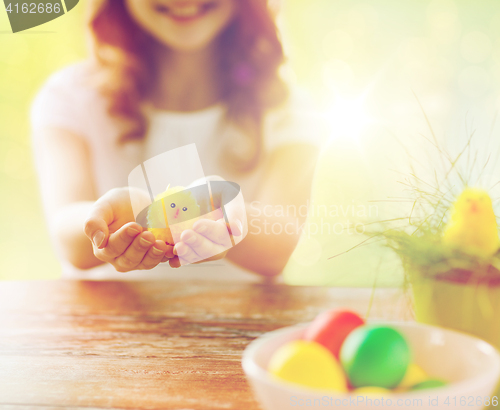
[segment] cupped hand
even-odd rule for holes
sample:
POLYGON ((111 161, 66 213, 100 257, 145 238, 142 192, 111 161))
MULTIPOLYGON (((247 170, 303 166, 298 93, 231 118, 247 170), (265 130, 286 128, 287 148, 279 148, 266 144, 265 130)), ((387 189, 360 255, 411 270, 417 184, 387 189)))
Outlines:
MULTIPOLYGON (((169 263, 174 267, 181 264, 205 262, 221 259, 225 257, 229 249, 233 246, 227 225, 222 218, 216 221, 205 219, 197 221, 193 226, 193 229, 184 230, 180 236, 181 241, 176 244, 174 248, 174 253, 179 257, 179 263, 173 260, 169 263)), ((242 225, 240 221, 236 221, 235 226, 232 230, 233 237, 238 237, 242 235, 243 231, 242 225)))
POLYGON ((173 247, 162 241, 155 240, 154 235, 136 223, 131 204, 131 196, 139 203, 144 203, 144 208, 150 204, 148 194, 138 189, 130 188, 116 188, 108 192, 96 201, 90 211, 84 227, 85 233, 92 243, 95 257, 100 260, 112 264, 118 272, 127 272, 132 270, 151 269, 160 263, 174 257, 173 247))
MULTIPOLYGON (((188 229, 182 232, 180 239, 176 244, 173 253, 178 256, 169 261, 172 267, 177 267, 190 263, 197 263, 216 260, 224 258, 230 248, 242 240, 246 232, 246 213, 244 201, 237 185, 226 181, 218 176, 210 176, 206 178, 210 186, 211 198, 209 202, 204 196, 196 199, 206 213, 211 209, 217 211, 210 214, 212 218, 217 215, 218 220, 206 219, 200 219, 194 223, 192 229, 188 229)), ((200 183, 195 181, 194 186, 200 183)))
POLYGON ((223 258, 232 245, 225 222, 222 219, 217 221, 205 220, 198 221, 193 225, 193 229, 184 230, 180 236, 181 241, 176 244, 174 248, 174 253, 179 257, 181 264, 194 263, 202 261, 214 260, 223 258))

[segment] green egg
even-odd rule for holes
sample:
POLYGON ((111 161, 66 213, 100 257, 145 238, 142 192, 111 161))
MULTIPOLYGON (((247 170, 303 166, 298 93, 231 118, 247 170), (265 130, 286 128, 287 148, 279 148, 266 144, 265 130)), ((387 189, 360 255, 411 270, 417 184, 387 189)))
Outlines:
POLYGON ((437 379, 428 379, 411 387, 410 391, 411 389, 412 391, 416 390, 420 390, 436 388, 445 386, 448 384, 447 383, 441 380, 437 379))
POLYGON ((353 387, 375 386, 390 389, 397 386, 403 378, 411 359, 410 349, 404 337, 396 330, 390 327, 370 325, 357 328, 348 336, 341 347, 340 356, 340 361, 353 387))

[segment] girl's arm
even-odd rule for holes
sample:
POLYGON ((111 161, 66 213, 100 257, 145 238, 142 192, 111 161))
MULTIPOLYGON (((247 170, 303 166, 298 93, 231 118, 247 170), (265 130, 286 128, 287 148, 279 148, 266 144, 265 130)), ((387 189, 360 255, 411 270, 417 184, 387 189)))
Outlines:
POLYGON ((239 245, 229 250, 227 257, 237 264, 245 268, 267 276, 277 275, 283 270, 298 242, 301 231, 300 227, 306 220, 306 208, 311 192, 312 181, 319 149, 311 145, 298 143, 277 149, 273 154, 268 168, 264 174, 264 179, 260 184, 260 188, 256 201, 246 205, 249 229, 246 237, 239 245))
MULTIPOLYGON (((278 149, 274 152, 262 179, 256 201, 245 205, 249 229, 246 238, 236 246, 226 251, 230 246, 227 242, 225 221, 200 220, 193 225, 193 229, 184 231, 181 236, 182 242, 176 244, 174 252, 184 261, 194 263, 201 259, 205 261, 219 259, 225 256, 242 267, 266 276, 272 276, 280 273, 284 268, 300 237, 300 226, 305 222, 307 201, 310 196, 311 186, 318 150, 311 145, 298 143, 278 149), (217 255, 210 258, 203 255, 217 255)), ((237 226, 238 215, 231 215, 230 220, 236 222, 233 226, 237 226)), ((242 234, 233 230, 233 234, 237 236, 242 234)))
POLYGON ((78 268, 86 269, 103 263, 94 257, 91 244, 82 232, 82 223, 96 198, 95 191, 90 173, 90 157, 88 147, 83 138, 61 129, 55 128, 46 128, 42 130, 35 130, 35 153, 42 198, 49 230, 57 252, 60 257, 68 261, 78 268))
POLYGON ((164 242, 156 241, 150 232, 142 232, 142 227, 135 222, 131 208, 128 188, 118 189, 110 191, 98 200, 91 169, 91 160, 88 146, 84 139, 68 131, 52 127, 48 127, 41 130, 35 130, 35 154, 37 161, 42 197, 50 233, 59 256, 80 269, 88 269, 106 262, 113 264, 118 271, 125 271, 136 269, 149 269, 157 265, 164 256, 173 256, 164 242))

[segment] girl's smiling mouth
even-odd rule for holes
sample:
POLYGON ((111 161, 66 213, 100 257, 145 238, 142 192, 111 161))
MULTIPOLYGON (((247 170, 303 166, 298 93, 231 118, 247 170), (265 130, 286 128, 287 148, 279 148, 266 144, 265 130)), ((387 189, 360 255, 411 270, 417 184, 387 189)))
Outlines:
POLYGON ((203 16, 217 7, 217 1, 209 1, 207 2, 176 2, 169 4, 157 4, 155 7, 156 11, 168 17, 177 22, 190 22, 203 16))

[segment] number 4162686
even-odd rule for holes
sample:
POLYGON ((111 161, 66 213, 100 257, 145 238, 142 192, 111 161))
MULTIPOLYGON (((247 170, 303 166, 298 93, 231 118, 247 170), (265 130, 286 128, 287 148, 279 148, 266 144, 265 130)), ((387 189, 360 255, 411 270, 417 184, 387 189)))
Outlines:
POLYGON ((491 406, 489 405, 498 406, 498 398, 495 396, 491 397, 487 397, 476 396, 478 397, 468 396, 469 397, 463 396, 459 397, 453 396, 455 397, 447 397, 443 404, 447 406, 451 405, 456 406, 458 405, 463 406, 491 406))
POLYGON ((51 4, 53 3, 37 3, 39 4, 33 3, 22 3, 22 5, 17 3, 13 5, 10 2, 5 9, 9 13, 15 12, 17 15, 21 12, 30 14, 35 13, 43 14, 44 13, 55 13, 57 14, 61 12, 61 7, 59 3, 51 4))

